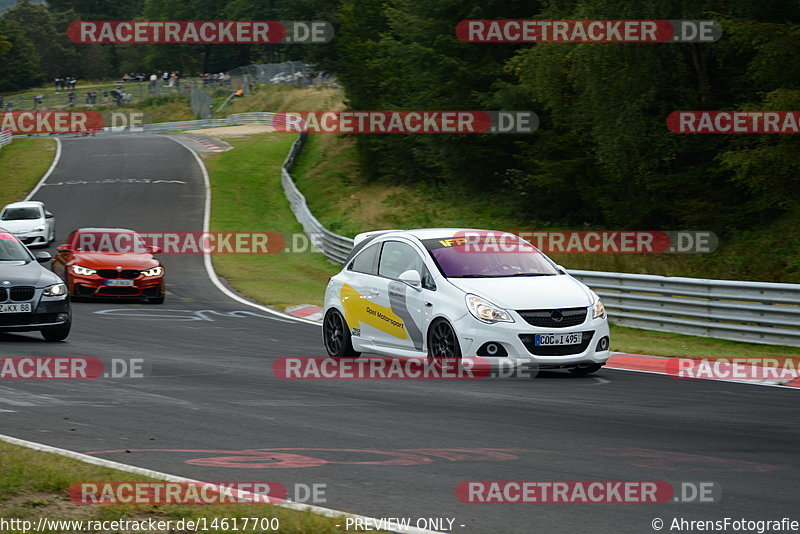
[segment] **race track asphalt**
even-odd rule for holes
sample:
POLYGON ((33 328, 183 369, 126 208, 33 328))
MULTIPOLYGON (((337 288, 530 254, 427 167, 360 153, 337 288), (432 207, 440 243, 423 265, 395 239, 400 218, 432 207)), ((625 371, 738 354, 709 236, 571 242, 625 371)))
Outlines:
MULTIPOLYGON (((200 256, 163 256, 169 283, 166 303, 162 306, 123 302, 74 302, 74 331, 65 343, 45 343, 37 333, 0 335, 2 356, 91 356, 107 361, 113 358, 144 358, 150 377, 80 381, 0 381, 0 433, 159 471, 209 481, 279 481, 292 490, 295 484, 328 484, 323 506, 377 517, 454 518, 454 533, 652 533, 651 521, 658 516, 669 525, 674 518, 712 520, 725 518, 774 519, 799 514, 800 414, 795 390, 717 382, 680 380, 649 374, 608 370, 584 379, 553 371, 537 378, 460 381, 334 381, 278 380, 270 368, 278 356, 324 356, 319 326, 282 319, 232 300, 210 282, 200 256), (709 481, 721 486, 722 496, 718 503, 621 504, 463 504, 456 498, 455 487, 465 480, 622 480, 709 481)), ((74 227, 115 226, 145 231, 202 231, 204 197, 202 174, 189 150, 165 136, 138 135, 63 140, 63 155, 52 175, 36 195, 57 217, 59 244, 74 227)))

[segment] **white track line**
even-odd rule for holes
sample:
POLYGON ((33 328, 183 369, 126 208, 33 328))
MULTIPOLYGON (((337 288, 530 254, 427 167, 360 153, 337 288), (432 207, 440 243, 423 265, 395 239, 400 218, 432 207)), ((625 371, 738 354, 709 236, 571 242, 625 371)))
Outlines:
MULTIPOLYGON (((165 481, 188 483, 205 483, 200 481, 116 462, 80 453, 33 442, 0 434, 0 441, 42 452, 55 454, 86 463, 165 481)), ((373 526, 378 519, 313 505, 292 502, 288 500, 270 505, 300 511, 305 511, 331 518, 354 518, 369 521, 373 526)), ((397 523, 387 522, 387 531, 403 534, 443 534, 436 531, 422 529, 415 527, 402 525, 397 523)), ((247 496, 249 492, 241 492, 247 496)))
POLYGON ((54 159, 49 168, 44 175, 37 184, 30 192, 25 198, 26 201, 30 200, 38 191, 46 181, 52 173, 57 165, 60 159, 62 150, 62 143, 60 138, 55 138, 56 144, 56 153, 54 159))
MULTIPOLYGON (((214 270, 210 253, 204 253, 204 264, 209 278, 214 285, 221 291, 230 298, 236 301, 283 318, 299 322, 320 326, 320 323, 296 317, 250 301, 238 295, 226 287, 221 281, 214 270)), ((171 137, 165 136, 187 150, 192 154, 201 170, 203 175, 205 194, 204 216, 203 223, 203 232, 209 232, 211 204, 211 194, 210 181, 207 169, 197 152, 184 145, 171 137)))

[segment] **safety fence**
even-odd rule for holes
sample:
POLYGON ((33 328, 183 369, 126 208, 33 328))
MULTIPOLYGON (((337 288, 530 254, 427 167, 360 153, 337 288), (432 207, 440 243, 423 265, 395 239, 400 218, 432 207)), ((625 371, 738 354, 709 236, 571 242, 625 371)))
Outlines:
POLYGON ((11 143, 12 139, 12 130, 8 129, 10 130, 0 130, 0 148, 5 145, 11 143))
MULTIPOLYGON (((794 284, 704 279, 607 272, 573 270, 570 274, 585 283, 602 297, 611 319, 615 324, 654 330, 756 343, 800 346, 800 284, 794 284)), ((342 265, 353 246, 353 239, 331 232, 311 213, 304 196, 295 185, 291 172, 307 136, 301 133, 293 144, 282 166, 281 183, 292 210, 316 249, 332 262, 342 265)), ((144 125, 140 131, 154 133, 246 124, 277 125, 286 120, 284 115, 266 112, 232 114, 224 119, 209 119, 144 125)), ((128 128, 102 130, 97 135, 131 134, 128 128)))

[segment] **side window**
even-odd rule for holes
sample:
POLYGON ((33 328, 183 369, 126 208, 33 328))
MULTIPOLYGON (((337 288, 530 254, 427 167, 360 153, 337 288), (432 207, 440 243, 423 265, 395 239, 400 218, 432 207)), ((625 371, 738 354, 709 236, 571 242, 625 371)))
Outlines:
POLYGON ((359 253, 355 257, 348 266, 348 270, 369 274, 375 274, 375 266, 377 261, 378 253, 380 249, 380 242, 369 246, 359 253))
POLYGON ((436 288, 434 281, 418 252, 408 244, 394 241, 388 241, 384 243, 380 259, 378 274, 387 278, 398 279, 403 272, 410 270, 414 270, 418 272, 422 281, 422 287, 426 289, 435 290, 436 288))

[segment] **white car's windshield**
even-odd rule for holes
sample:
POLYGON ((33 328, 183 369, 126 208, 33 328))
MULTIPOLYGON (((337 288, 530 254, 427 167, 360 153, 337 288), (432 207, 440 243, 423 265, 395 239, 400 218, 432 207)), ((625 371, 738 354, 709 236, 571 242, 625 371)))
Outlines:
POLYGON ((0 261, 31 261, 32 258, 26 247, 15 237, 11 234, 6 232, 0 232, 0 261))
POLYGON ((534 247, 525 241, 514 236, 510 238, 498 239, 483 236, 475 238, 451 237, 423 240, 425 246, 444 275, 449 278, 484 278, 522 276, 547 276, 560 274, 556 268, 534 247))
POLYGON ((19 207, 17 208, 8 208, 3 211, 0 219, 5 221, 16 220, 34 220, 41 217, 41 213, 39 209, 35 207, 19 207))

